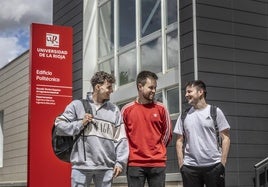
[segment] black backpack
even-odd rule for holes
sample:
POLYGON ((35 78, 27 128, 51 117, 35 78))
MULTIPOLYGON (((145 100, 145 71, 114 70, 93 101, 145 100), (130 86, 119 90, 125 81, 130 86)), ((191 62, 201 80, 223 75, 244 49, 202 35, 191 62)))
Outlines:
MULTIPOLYGON (((210 114, 212 118, 214 123, 214 127, 216 132, 217 143, 218 149, 221 148, 222 144, 221 139, 219 135, 219 131, 217 122, 216 117, 217 119, 217 106, 213 105, 211 105, 210 112, 210 114)), ((191 108, 192 107, 188 108, 182 113, 181 117, 183 129, 183 135, 184 133, 184 121, 188 113, 191 108)))
MULTIPOLYGON (((84 132, 84 129, 79 132, 79 134, 74 137, 72 136, 60 136, 56 134, 55 126, 53 123, 52 134, 52 147, 55 155, 61 160, 66 162, 70 162, 70 155, 74 144, 78 139, 84 132)), ((88 100, 82 99, 81 98, 81 103, 82 101, 86 113, 88 113, 92 114, 92 109, 89 103, 88 104, 88 100)))

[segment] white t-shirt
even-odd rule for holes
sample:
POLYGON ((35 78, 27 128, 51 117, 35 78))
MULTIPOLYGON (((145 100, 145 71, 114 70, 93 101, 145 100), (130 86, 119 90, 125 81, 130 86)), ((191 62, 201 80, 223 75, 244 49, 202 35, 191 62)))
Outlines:
MULTIPOLYGON (((183 131, 185 131, 184 139, 186 140, 184 156, 184 165, 195 166, 209 166, 221 162, 221 151, 218 149, 216 132, 213 120, 210 114, 210 109, 211 105, 207 105, 207 107, 203 109, 195 109, 192 107, 189 111, 184 121, 184 129, 182 126, 181 116, 179 116, 174 129, 174 133, 177 134, 183 135, 183 131)), ((219 132, 226 129, 230 129, 229 123, 227 121, 222 111, 217 107, 217 121, 219 132)))

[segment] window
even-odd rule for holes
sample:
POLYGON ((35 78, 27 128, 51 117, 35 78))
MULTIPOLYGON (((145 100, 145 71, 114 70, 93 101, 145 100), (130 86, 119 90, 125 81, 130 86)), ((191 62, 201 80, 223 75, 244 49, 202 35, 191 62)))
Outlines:
POLYGON ((168 69, 173 68, 178 66, 178 60, 179 62, 178 56, 179 50, 178 37, 178 33, 177 29, 167 34, 167 65, 168 69))
POLYGON ((109 60, 99 63, 98 68, 100 71, 104 71, 112 74, 114 73, 114 59, 109 59, 109 60))
POLYGON ((136 21, 135 13, 136 9, 135 8, 135 0, 120 0, 119 3, 119 45, 122 47, 130 43, 135 42, 136 32, 135 34, 136 28, 135 19, 136 21))
POLYGON ((134 49, 132 49, 120 55, 119 56, 119 77, 120 83, 118 84, 122 85, 135 81, 137 72, 136 69, 136 50, 134 49))
POLYGON ((114 44, 114 31, 113 12, 113 1, 110 1, 104 4, 105 5, 100 6, 99 11, 98 20, 99 18, 98 31, 99 32, 98 39, 98 56, 101 57, 108 55, 108 54, 113 52, 114 44))
POLYGON ((141 46, 141 69, 144 70, 148 70, 158 73, 162 71, 162 49, 161 51, 162 42, 161 38, 157 38, 157 39, 151 41, 141 46))
POLYGON ((155 94, 155 100, 159 102, 163 102, 163 96, 162 92, 159 92, 155 94))
POLYGON ((154 32, 161 29, 161 1, 159 0, 147 0, 145 1, 141 1, 141 14, 142 20, 141 35, 144 36, 145 36, 154 32))
POLYGON ((167 101, 168 109, 170 113, 170 114, 179 113, 179 96, 180 98, 179 92, 179 88, 177 87, 170 89, 167 90, 167 101))
POLYGON ((168 24, 173 24, 171 23, 177 22, 177 0, 166 0, 167 6, 167 12, 168 24))
POLYGON ((165 4, 166 9, 161 9, 161 0, 148 0, 144 1, 128 0, 127 1, 123 0, 105 0, 99 1, 98 16, 98 62, 100 70, 116 73, 115 75, 118 79, 116 85, 121 86, 130 83, 134 81, 138 72, 142 70, 149 70, 158 73, 165 73, 170 69, 178 67, 179 55, 178 27, 177 18, 178 20, 177 0, 162 0, 165 4), (161 24, 161 20, 166 19, 165 25, 161 24), (114 59, 107 62, 107 59, 112 59, 114 59), (139 16, 135 14, 139 12, 139 16), (141 33, 136 33, 137 31, 141 33))

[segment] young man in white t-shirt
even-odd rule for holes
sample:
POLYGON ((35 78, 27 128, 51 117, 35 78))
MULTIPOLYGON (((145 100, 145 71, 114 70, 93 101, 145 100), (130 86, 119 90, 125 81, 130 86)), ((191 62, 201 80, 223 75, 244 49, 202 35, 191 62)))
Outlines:
POLYGON ((220 137, 222 141, 221 147, 218 146, 217 135, 213 119, 210 112, 211 105, 207 104, 206 99, 206 87, 205 83, 199 80, 186 83, 186 92, 185 96, 189 104, 192 105, 182 123, 182 114, 178 119, 175 126, 174 131, 177 136, 176 148, 178 159, 178 163, 182 176, 184 187, 200 187, 206 185, 206 187, 225 187, 225 167, 230 145, 230 133, 229 135, 230 126, 225 117, 221 109, 217 108, 216 113, 216 118, 220 137))

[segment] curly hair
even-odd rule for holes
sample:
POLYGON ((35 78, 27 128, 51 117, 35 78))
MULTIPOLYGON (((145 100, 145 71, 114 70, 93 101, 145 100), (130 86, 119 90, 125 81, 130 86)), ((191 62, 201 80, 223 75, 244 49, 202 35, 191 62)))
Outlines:
POLYGON ((103 71, 98 71, 100 72, 96 72, 92 77, 91 80, 91 84, 93 88, 94 89, 97 84, 102 84, 100 85, 104 84, 105 80, 106 81, 113 84, 114 82, 115 84, 115 79, 113 75, 105 72, 103 71))

